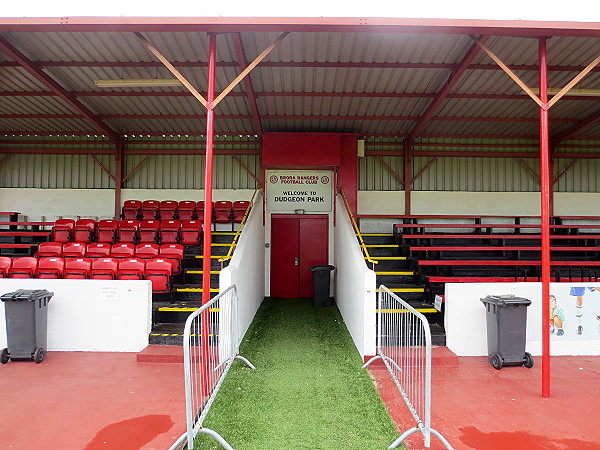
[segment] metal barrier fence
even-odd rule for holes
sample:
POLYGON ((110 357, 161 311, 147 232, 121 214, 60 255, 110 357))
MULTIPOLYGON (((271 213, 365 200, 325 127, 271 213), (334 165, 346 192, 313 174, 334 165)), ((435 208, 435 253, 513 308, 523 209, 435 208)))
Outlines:
POLYGON ((422 432, 424 440, 424 446, 429 449, 431 440, 431 434, 437 436, 447 449, 453 449, 445 438, 438 432, 431 428, 431 335, 427 319, 420 313, 381 284, 379 290, 377 312, 377 355, 364 364, 364 369, 377 359, 382 359, 416 422, 417 426, 406 431, 395 441, 389 447, 390 449, 398 447, 402 441, 415 432, 422 432))
POLYGON ((186 321, 184 333, 184 364, 187 431, 173 445, 170 449, 177 449, 187 440, 188 449, 194 448, 194 439, 197 434, 202 433, 210 435, 226 449, 233 450, 223 437, 213 430, 203 427, 203 422, 234 360, 238 358, 251 368, 255 368, 247 359, 239 355, 240 330, 238 316, 238 305, 239 301, 236 286, 232 285, 190 315, 186 321))

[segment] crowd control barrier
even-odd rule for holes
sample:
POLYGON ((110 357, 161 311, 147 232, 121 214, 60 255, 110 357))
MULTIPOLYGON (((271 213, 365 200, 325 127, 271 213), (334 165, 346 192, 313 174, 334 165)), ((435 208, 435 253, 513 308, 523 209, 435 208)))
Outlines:
POLYGON ((203 423, 224 379, 235 359, 240 359, 251 368, 255 368, 248 360, 238 354, 240 338, 239 334, 238 307, 239 300, 236 287, 232 285, 191 314, 186 321, 184 333, 184 364, 187 431, 174 443, 171 449, 178 449, 187 439, 187 449, 194 449, 194 437, 200 433, 208 434, 216 440, 226 449, 233 449, 223 437, 213 430, 203 427, 203 423))
POLYGON ((364 364, 364 369, 377 359, 381 359, 385 365, 416 422, 416 426, 406 431, 395 441, 388 448, 397 448, 407 437, 416 432, 422 432, 425 447, 430 448, 431 434, 436 435, 448 450, 452 448, 445 438, 438 432, 431 428, 431 335, 428 321, 424 316, 384 286, 380 285, 377 306, 377 339, 376 343, 377 355, 364 364))

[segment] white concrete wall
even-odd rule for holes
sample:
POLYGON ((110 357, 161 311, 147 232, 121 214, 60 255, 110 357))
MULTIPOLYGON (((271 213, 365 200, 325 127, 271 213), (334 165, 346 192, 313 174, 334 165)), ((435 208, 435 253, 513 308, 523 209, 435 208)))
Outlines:
MULTIPOLYGON (((445 293, 445 326, 447 347, 459 356, 482 356, 488 354, 487 339, 486 310, 480 299, 490 295, 502 295, 511 294, 531 300, 532 304, 527 307, 527 327, 526 350, 534 355, 542 355, 542 326, 549 328, 550 324, 542 324, 541 295, 541 283, 447 283, 445 293)), ((589 286, 594 288, 595 284, 551 283, 550 292, 557 298, 557 306, 562 309, 565 319, 563 326, 564 335, 558 336, 556 332, 551 335, 551 355, 600 355, 600 322, 595 318, 600 312, 600 286, 594 291, 585 288, 583 299, 583 335, 577 335, 578 322, 576 318, 575 297, 570 294, 571 287, 589 286)))
POLYGON ((248 219, 243 229, 229 265, 221 271, 219 283, 221 292, 234 283, 236 285, 240 301, 239 309, 240 325, 240 339, 244 336, 265 296, 265 262, 264 258, 265 228, 262 223, 263 217, 263 199, 262 194, 258 193, 248 219))
MULTIPOLYGON (((31 221, 40 221, 42 216, 47 221, 53 221, 60 217, 68 218, 87 217, 102 219, 107 218, 112 218, 114 214, 114 189, 34 189, 6 188, 0 190, 0 211, 16 211, 21 213, 31 221)), ((146 200, 152 199, 159 200, 202 200, 204 196, 204 190, 146 189, 122 189, 122 201, 131 199, 146 200)), ((245 190, 221 189, 213 191, 213 200, 250 200, 255 190, 245 190)))
MULTIPOLYGON (((28 279, 0 279, 0 294, 12 292, 18 289, 45 289, 54 293, 48 307, 48 351, 108 351, 139 352, 148 345, 151 328, 152 298, 151 281, 66 280, 28 279)), ((7 344, 5 312, 4 302, 0 301, 0 348, 5 348, 7 344)))
POLYGON ((336 211, 337 217, 334 233, 334 245, 335 249, 334 264, 336 268, 334 273, 335 295, 336 303, 359 352, 362 357, 375 355, 376 335, 375 325, 376 321, 376 280, 375 273, 366 266, 365 261, 349 218, 340 196, 338 194, 336 211))

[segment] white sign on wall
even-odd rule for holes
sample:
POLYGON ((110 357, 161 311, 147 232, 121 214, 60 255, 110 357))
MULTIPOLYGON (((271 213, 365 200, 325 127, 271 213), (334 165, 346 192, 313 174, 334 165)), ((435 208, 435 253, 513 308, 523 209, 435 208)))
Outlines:
POLYGON ((297 210, 302 210, 306 213, 327 213, 332 212, 333 175, 332 171, 324 170, 280 170, 266 170, 266 208, 268 212, 285 213, 293 213, 297 210))

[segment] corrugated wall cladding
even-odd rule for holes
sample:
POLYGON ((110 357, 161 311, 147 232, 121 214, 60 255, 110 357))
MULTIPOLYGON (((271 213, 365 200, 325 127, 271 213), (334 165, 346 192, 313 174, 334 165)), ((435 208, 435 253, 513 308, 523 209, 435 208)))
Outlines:
MULTIPOLYGON (((205 157, 197 155, 153 155, 145 161, 135 173, 126 182, 126 188, 135 189, 204 189, 204 169, 205 157)), ((257 186, 255 180, 231 155, 216 155, 213 162, 213 189, 253 189, 257 186)), ((240 155, 236 157, 256 176, 260 177, 260 158, 256 155, 240 155)), ((144 155, 134 155, 127 158, 126 172, 130 171, 143 160, 144 155)))
MULTIPOLYGON (((411 186, 416 191, 519 192, 539 192, 539 159, 535 158, 448 157, 438 156, 411 186)), ((368 156, 359 159, 359 190, 403 190, 403 185, 397 178, 404 178, 402 144, 398 140, 394 146, 376 145, 384 140, 369 139, 367 150, 388 151, 395 155, 385 156, 368 156)), ((600 159, 579 158, 574 163, 572 158, 556 158, 554 170, 554 178, 560 177, 554 185, 555 192, 600 192, 600 159)), ((423 139, 413 147, 420 151, 430 151, 435 154, 446 151, 538 152, 537 142, 528 140, 503 140, 447 139, 443 144, 434 139, 423 139)), ((585 153, 598 151, 597 142, 589 141, 571 141, 563 144, 559 153, 567 151, 585 153)), ((412 162, 412 177, 416 175, 432 160, 433 156, 414 156, 412 162)))
MULTIPOLYGON (((3 169, 0 173, 0 187, 5 188, 96 189, 114 188, 114 183, 90 155, 51 155, 13 154, 4 161, 3 169)), ((204 189, 204 156, 192 155, 153 155, 148 158, 125 183, 125 188, 146 189, 204 189)), ((230 155, 216 155, 214 161, 213 188, 218 189, 254 189, 257 181, 230 155)), ((241 155, 236 157, 258 177, 260 176, 260 158, 256 155, 241 155)), ((125 173, 129 173, 144 159, 145 155, 133 155, 126 157, 125 173)), ((98 160, 113 173, 115 168, 114 157, 110 155, 95 155, 98 160)), ((0 160, 5 156, 0 154, 0 160)))
MULTIPOLYGON (((6 159, 0 172, 0 187, 7 188, 30 188, 73 189, 114 188, 114 183, 90 155, 63 155, 41 154, 12 154, 6 159)), ((109 171, 114 172, 114 157, 107 155, 97 155, 96 157, 109 171)))

